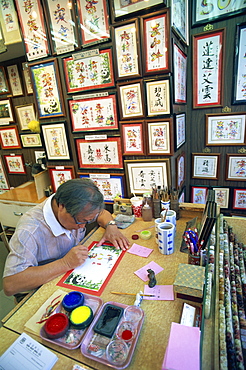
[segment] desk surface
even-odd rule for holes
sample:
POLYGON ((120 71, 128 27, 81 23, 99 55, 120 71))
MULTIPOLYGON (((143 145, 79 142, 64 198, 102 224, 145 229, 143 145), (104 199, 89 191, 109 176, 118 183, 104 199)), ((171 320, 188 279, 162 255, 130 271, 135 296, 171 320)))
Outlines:
MULTIPOLYGON (((161 255, 155 242, 154 228, 150 229, 152 233, 151 239, 144 241, 140 239, 136 242, 146 247, 153 248, 153 251, 148 258, 144 258, 133 255, 129 253, 125 254, 118 267, 111 278, 101 296, 103 302, 112 301, 118 302, 129 305, 133 305, 135 297, 123 295, 112 295, 111 291, 133 292, 135 293, 144 289, 144 282, 135 275, 134 272, 153 260, 165 269, 156 276, 158 285, 172 285, 174 281, 179 263, 187 263, 188 255, 179 251, 186 222, 191 218, 182 218, 177 223, 177 231, 175 239, 175 252, 171 255, 161 255)), ((163 359, 168 341, 171 325, 172 322, 180 322, 181 313, 184 301, 180 299, 176 299, 173 301, 149 301, 143 300, 141 307, 145 313, 145 319, 136 349, 128 369, 133 370, 139 369, 144 370, 161 369, 163 359)), ((5 327, 18 333, 22 333, 26 322, 51 295, 58 289, 68 291, 68 289, 59 287, 55 284, 62 278, 60 277, 40 287, 4 324, 5 327)), ((48 342, 43 341, 40 337, 34 336, 34 338, 49 347, 57 351, 78 361, 100 370, 105 370, 109 368, 102 364, 87 358, 81 354, 80 348, 71 351, 48 342)), ((133 243, 131 235, 136 234, 136 230, 145 229, 153 225, 153 222, 143 222, 142 219, 138 219, 129 227, 122 231, 129 239, 133 243)), ((92 241, 99 241, 105 229, 99 228, 86 240, 85 245, 89 246, 92 241)), ((208 347, 213 347, 212 340, 210 340, 208 347)), ((210 361, 207 355, 204 362, 210 361)), ((206 367, 202 368, 210 369, 210 364, 206 367)), ((211 351, 207 347, 205 351, 211 351)))
POLYGON ((40 203, 46 199, 46 197, 39 199, 38 200, 35 184, 34 182, 29 182, 22 185, 8 191, 2 194, 0 194, 0 201, 3 200, 14 202, 35 203, 40 203))

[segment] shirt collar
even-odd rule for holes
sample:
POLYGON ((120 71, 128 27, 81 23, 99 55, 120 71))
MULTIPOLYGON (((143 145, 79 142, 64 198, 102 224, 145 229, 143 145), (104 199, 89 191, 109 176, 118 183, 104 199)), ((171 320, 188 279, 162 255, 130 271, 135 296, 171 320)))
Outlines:
POLYGON ((69 237, 67 238, 71 239, 71 232, 63 227, 58 221, 55 216, 51 205, 51 202, 55 194, 52 194, 46 201, 44 205, 43 210, 44 218, 46 222, 49 226, 54 236, 58 236, 64 234, 64 233, 69 237))

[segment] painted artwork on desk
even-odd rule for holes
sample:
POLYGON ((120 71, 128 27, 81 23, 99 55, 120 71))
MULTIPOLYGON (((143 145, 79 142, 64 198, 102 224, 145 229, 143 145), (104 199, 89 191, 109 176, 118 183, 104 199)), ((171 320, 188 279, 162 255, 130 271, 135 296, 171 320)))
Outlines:
POLYGON ((73 270, 66 273, 63 277, 56 285, 64 287, 71 289, 80 291, 98 296, 100 296, 110 279, 123 256, 124 252, 120 249, 116 249, 111 243, 104 244, 98 248, 96 241, 93 241, 88 248, 88 257, 84 264, 78 267, 73 270))

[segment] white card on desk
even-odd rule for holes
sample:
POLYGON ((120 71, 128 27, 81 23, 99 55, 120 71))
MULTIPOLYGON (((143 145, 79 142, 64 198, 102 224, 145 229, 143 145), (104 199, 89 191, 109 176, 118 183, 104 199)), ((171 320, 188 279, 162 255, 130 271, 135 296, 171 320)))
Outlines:
POLYGON ((0 358, 0 370, 6 370, 10 369, 15 370, 33 370, 37 369, 42 370, 50 370, 54 365, 59 358, 53 353, 38 342, 33 339, 25 333, 22 333, 15 341, 3 354, 0 358))

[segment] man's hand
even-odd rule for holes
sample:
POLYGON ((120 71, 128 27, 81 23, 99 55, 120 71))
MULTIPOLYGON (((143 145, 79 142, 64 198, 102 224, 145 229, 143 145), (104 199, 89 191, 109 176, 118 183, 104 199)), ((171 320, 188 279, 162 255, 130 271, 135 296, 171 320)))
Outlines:
POLYGON ((117 249, 127 250, 129 248, 130 244, 128 240, 120 231, 115 225, 108 225, 106 229, 104 234, 102 238, 97 244, 99 246, 100 246, 106 241, 108 241, 112 243, 115 247, 117 249))
POLYGON ((62 260, 67 267, 67 270, 70 270, 75 268, 83 264, 86 260, 88 256, 88 248, 82 245, 78 245, 74 247, 62 258, 62 260))

